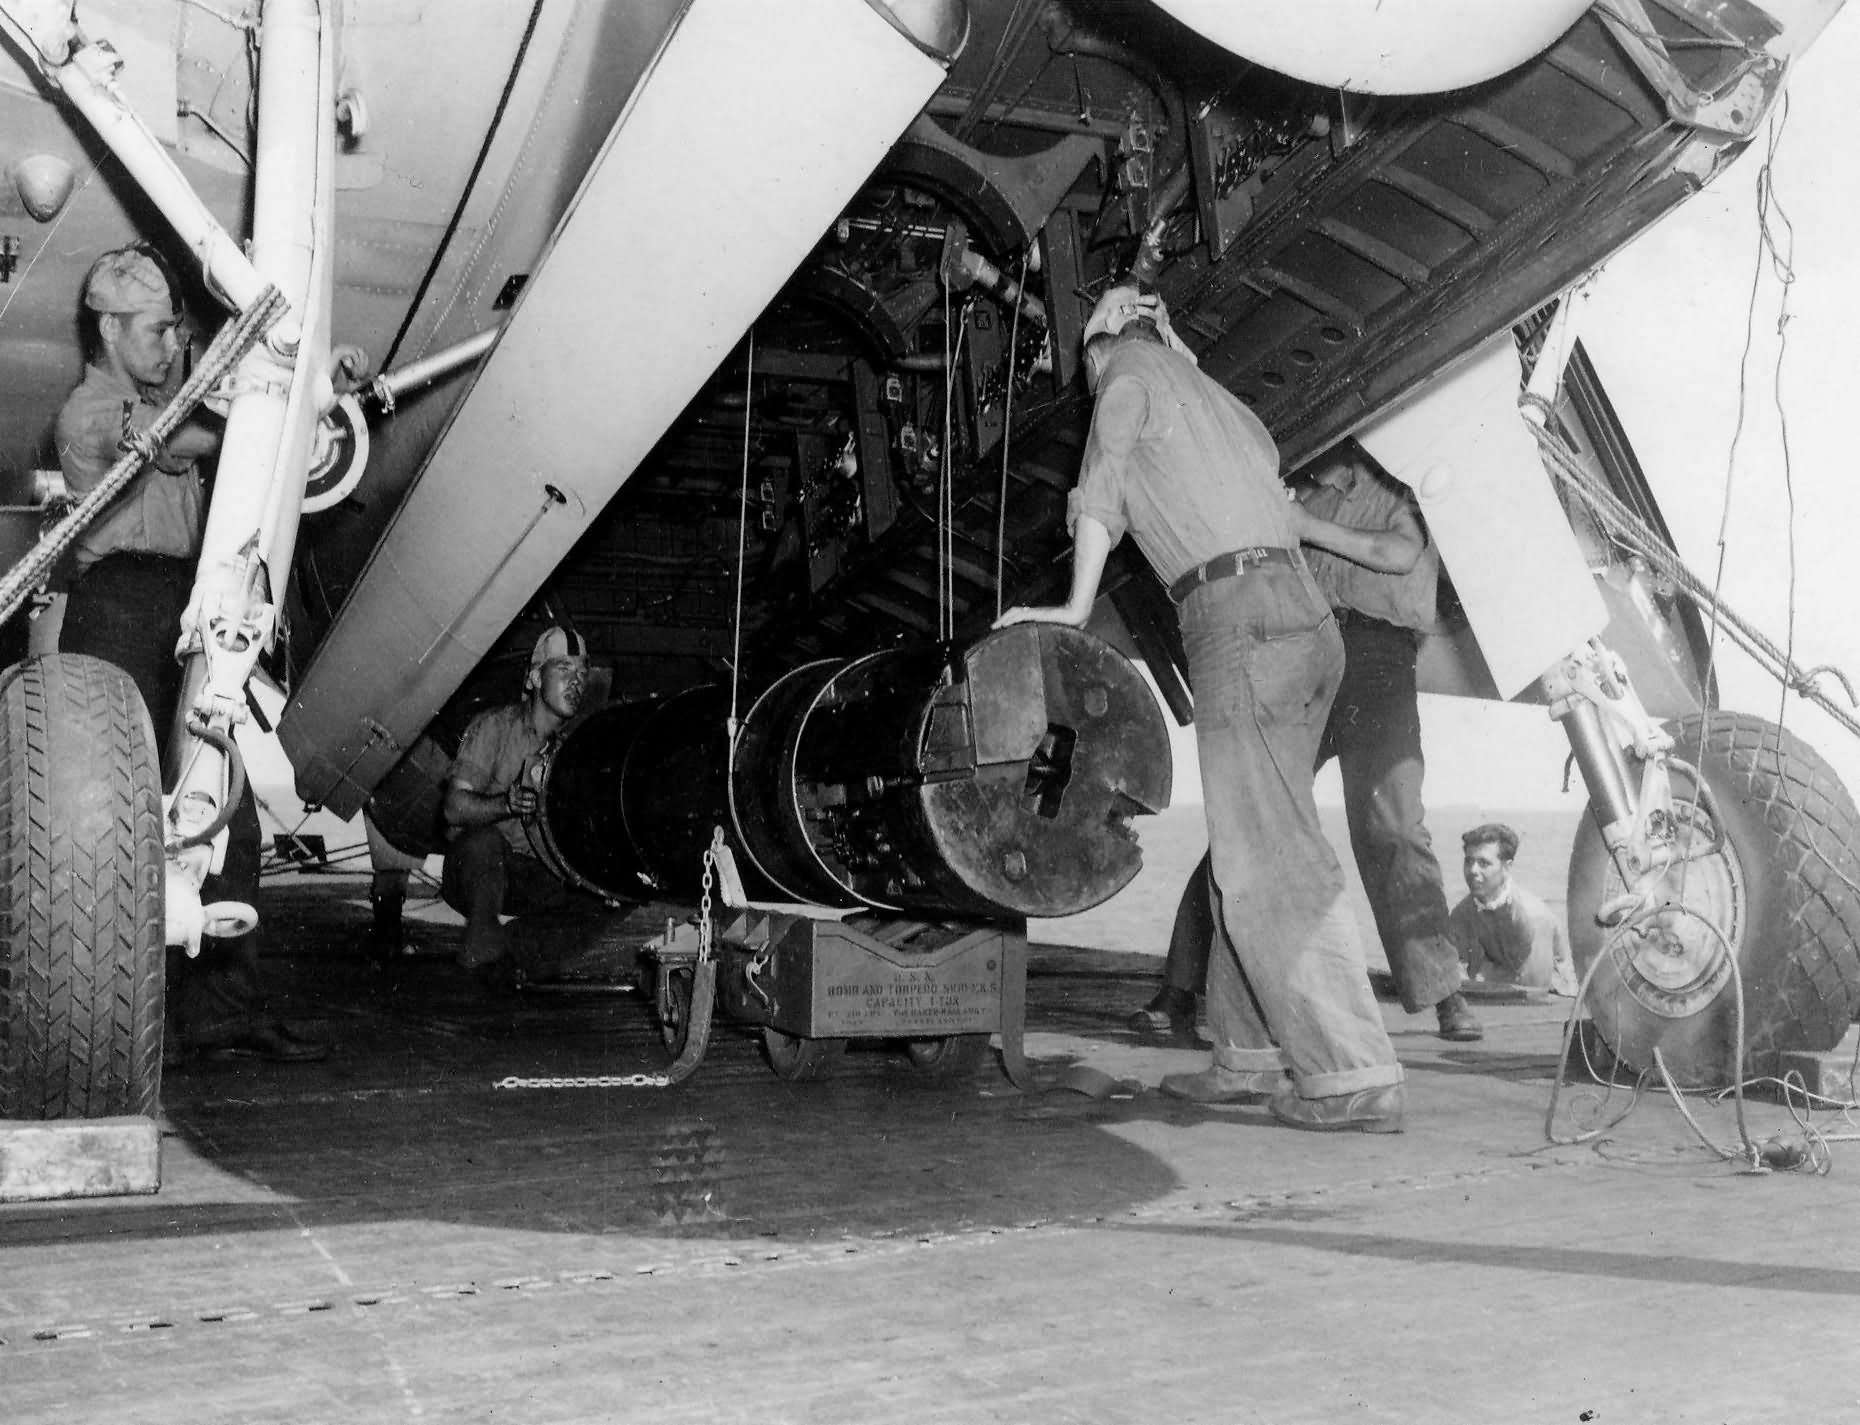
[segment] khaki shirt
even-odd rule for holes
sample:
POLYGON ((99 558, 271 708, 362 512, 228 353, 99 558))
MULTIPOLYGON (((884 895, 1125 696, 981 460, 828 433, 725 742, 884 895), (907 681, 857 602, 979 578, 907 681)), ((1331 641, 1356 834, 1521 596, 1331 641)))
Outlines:
MULTIPOLYGON (((1378 572, 1326 552, 1308 547, 1306 553, 1314 579, 1333 608, 1352 610, 1404 628, 1424 631, 1435 625, 1439 554, 1430 539, 1413 569, 1401 575, 1378 572)), ((1302 502, 1310 513, 1340 525, 1378 533, 1391 530, 1401 509, 1413 506, 1408 491, 1373 472, 1359 469, 1348 489, 1318 488, 1302 502)))
POLYGON ((1240 400, 1179 355, 1156 343, 1128 338, 1113 348, 1098 390, 1078 484, 1068 503, 1068 529, 1084 513, 1106 526, 1114 546, 1128 530, 1165 586, 1217 555, 1252 546, 1293 547, 1297 543, 1290 529, 1276 446, 1262 422, 1240 400))
MULTIPOLYGON (((204 496, 196 461, 167 461, 144 468, 77 540, 74 555, 79 574, 109 554, 128 552, 197 558, 201 545, 204 496)), ((74 500, 93 490, 127 450, 126 434, 148 429, 163 408, 126 378, 92 364, 60 410, 56 430, 60 464, 74 500)))
MULTIPOLYGON (((485 795, 502 796, 521 779, 534 790, 541 765, 538 755, 550 739, 530 726, 527 701, 491 707, 477 714, 467 726, 446 782, 485 795)), ((535 855, 522 819, 507 816, 494 824, 510 848, 527 855, 535 855)), ((458 828, 448 828, 448 840, 456 839, 458 828)))

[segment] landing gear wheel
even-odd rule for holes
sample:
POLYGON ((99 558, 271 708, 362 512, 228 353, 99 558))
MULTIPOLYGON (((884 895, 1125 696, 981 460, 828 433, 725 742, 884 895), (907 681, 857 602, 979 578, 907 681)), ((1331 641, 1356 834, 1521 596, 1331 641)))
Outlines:
POLYGON ((54 654, 0 673, 0 966, 0 1119, 88 1118, 154 1112, 160 1091, 165 925, 159 769, 148 715, 130 677, 100 659, 54 654))
POLYGON ((1759 717, 1715 712, 1686 719, 1674 729, 1676 758, 1697 762, 1708 796, 1700 797, 1687 769, 1671 769, 1678 845, 1697 857, 1668 867, 1657 888, 1656 910, 1635 920, 1635 930, 1621 936, 1596 922, 1596 911, 1626 890, 1591 815, 1583 819, 1572 848, 1568 886, 1571 949, 1580 976, 1608 945, 1609 959, 1597 969, 1584 1005, 1600 1035, 1624 1066, 1637 1070, 1651 1067, 1655 1047, 1677 1082, 1688 1087, 1726 1086, 1735 1075, 1735 988, 1719 947, 1720 935, 1737 958, 1745 1001, 1745 1075, 1775 1074, 1784 1051, 1821 1051, 1840 1042, 1860 998, 1860 900, 1848 887, 1860 883, 1860 813, 1828 765, 1805 742, 1759 717))
POLYGON ((688 1038, 693 1000, 693 972, 688 970, 660 971, 667 976, 658 1007, 661 1039, 665 1047, 674 1059, 683 1053, 688 1038))
POLYGON ((939 1079, 963 1077, 972 1073, 982 1061, 988 1051, 990 1036, 986 1034, 966 1034, 906 1041, 907 1055, 914 1066, 928 1076, 939 1079))
POLYGON ((790 1035, 769 1026, 762 1030, 765 1051, 772 1069, 779 1078, 793 1083, 825 1077, 843 1053, 847 1042, 844 1038, 811 1039, 790 1035))

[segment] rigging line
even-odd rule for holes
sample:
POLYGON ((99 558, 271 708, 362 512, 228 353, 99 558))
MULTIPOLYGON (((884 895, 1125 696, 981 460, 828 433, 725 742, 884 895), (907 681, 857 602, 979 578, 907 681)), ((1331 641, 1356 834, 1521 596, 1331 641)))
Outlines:
MULTIPOLYGON (((1021 311, 1020 294, 1016 293, 1007 354, 1005 403, 1003 424, 1001 476, 997 501, 997 525, 995 547, 995 617, 998 621, 1003 614, 1004 589, 1005 518, 1008 484, 1019 319, 1021 311)), ((1020 266, 1019 287, 1024 292, 1028 268, 1028 254, 1023 252, 1020 266)))
POLYGON ((1645 522, 1584 467, 1580 456, 1559 437, 1540 431, 1537 437, 1553 475, 1571 488, 1596 517, 1603 529, 1623 551, 1640 555, 1654 569, 1722 619, 1727 635, 1747 651, 1767 673, 1786 681, 1800 694, 1828 710, 1849 731, 1860 737, 1860 719, 1838 706, 1760 630, 1720 598, 1713 606, 1713 592, 1645 522))
POLYGON ((735 600, 733 626, 733 650, 731 662, 731 699, 727 730, 729 745, 729 760, 733 763, 738 726, 738 708, 741 679, 741 646, 746 558, 746 540, 753 399, 754 326, 747 335, 745 374, 745 398, 735 600))

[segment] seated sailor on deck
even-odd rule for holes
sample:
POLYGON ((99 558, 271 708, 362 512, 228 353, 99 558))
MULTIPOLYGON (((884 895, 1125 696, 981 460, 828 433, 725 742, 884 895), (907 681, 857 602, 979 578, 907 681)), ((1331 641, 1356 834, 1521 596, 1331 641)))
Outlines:
POLYGON ((1577 985, 1565 926, 1543 900, 1516 882, 1511 871, 1518 847, 1518 834, 1507 825, 1489 822, 1463 834, 1463 873, 1470 892, 1450 913, 1446 934, 1460 954, 1470 984, 1545 989, 1559 995, 1574 996, 1577 985))

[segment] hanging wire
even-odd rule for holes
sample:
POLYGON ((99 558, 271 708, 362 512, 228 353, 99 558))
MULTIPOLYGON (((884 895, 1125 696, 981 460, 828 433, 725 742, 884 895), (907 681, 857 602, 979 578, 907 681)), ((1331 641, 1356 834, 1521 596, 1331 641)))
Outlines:
POLYGON ((1003 612, 1004 596, 1005 524, 1012 437, 1012 417, 1016 372, 1018 329, 1021 312, 1021 295, 1024 291, 1028 268, 1028 254, 1023 252, 1015 298, 1008 346, 1006 388, 1003 425, 1000 479, 997 502, 997 524, 995 546, 995 617, 998 621, 1003 612))
POLYGON ((955 317, 953 338, 951 295, 946 282, 943 293, 945 379, 944 383, 943 436, 940 465, 936 523, 938 622, 939 639, 946 642, 953 639, 955 623, 954 563, 953 418, 956 384, 961 351, 965 337, 970 303, 966 301, 955 317))
POLYGON ((739 721, 738 716, 741 679, 741 649, 750 469, 750 453, 753 416, 753 366, 755 346, 753 325, 747 336, 745 371, 745 396, 737 560, 733 626, 733 649, 731 663, 731 701, 727 725, 729 765, 733 771, 739 721))
MULTIPOLYGON (((1796 504, 1788 415, 1783 395, 1783 371, 1786 357, 1790 291, 1796 277, 1793 268, 1794 227, 1775 192, 1774 164, 1790 108, 1786 90, 1779 109, 1772 117, 1765 159, 1757 180, 1758 274, 1766 257, 1780 289, 1776 320, 1777 347, 1771 382, 1772 401, 1777 415, 1786 511, 1785 538, 1787 560, 1784 653, 1792 662, 1795 638, 1797 581, 1796 504), (1772 212, 1781 225, 1781 242, 1771 222, 1772 212)), ((1787 708, 1787 685, 1779 691, 1778 727, 1783 726, 1787 708)), ((1740 368, 1740 402, 1743 373, 1740 368)), ((1756 281, 1753 277, 1753 304, 1756 281)))
MULTIPOLYGON (((1741 962, 1723 932, 1708 916, 1684 903, 1684 881, 1694 855, 1682 859, 1678 892, 1672 901, 1636 914, 1611 934, 1585 975, 1565 1027, 1557 1077, 1545 1119, 1546 1139, 1558 1144, 1590 1141, 1625 1119, 1651 1074, 1659 1076, 1694 1135, 1719 1158, 1744 1162, 1747 1171, 1798 1170, 1824 1175, 1832 1169, 1831 1142, 1860 1139, 1860 1135, 1830 1135, 1812 1124, 1813 1100, 1832 1106, 1851 1124, 1850 1109, 1860 1105, 1811 1094, 1795 1070, 1782 1077, 1745 1078, 1745 1001, 1741 962), (1627 1109, 1598 1129, 1565 1139, 1553 1131, 1557 1100, 1577 1019, 1597 970, 1638 922, 1659 912, 1691 917, 1707 927, 1730 966, 1735 1008, 1733 1083, 1714 1097, 1734 1096, 1739 1143, 1731 1148, 1714 1142, 1694 1117, 1656 1045, 1651 1070, 1642 1072, 1627 1109), (1767 1082, 1781 1086, 1784 1103, 1802 1136, 1800 1147, 1775 1136, 1758 1145, 1751 1139, 1744 1113, 1744 1088, 1767 1082)), ((1545 427, 1536 433, 1550 469, 1593 513, 1605 532, 1685 590, 1707 611, 1710 623, 1703 682, 1708 687, 1715 667, 1720 628, 1780 683, 1775 756, 1780 774, 1783 725, 1790 690, 1815 702, 1850 732, 1860 735, 1860 722, 1819 690, 1818 678, 1832 672, 1852 699, 1851 685, 1838 668, 1800 669, 1794 661, 1796 582, 1795 497, 1782 378, 1793 271, 1793 226, 1776 196, 1774 163, 1789 111, 1787 94, 1771 122, 1765 159, 1757 180, 1757 242, 1739 371, 1736 423, 1727 457, 1713 583, 1708 590, 1648 526, 1585 468, 1565 443, 1545 427), (1757 302, 1766 261, 1781 290, 1776 325, 1778 344, 1771 385, 1781 433, 1786 502, 1788 554, 1787 630, 1780 648, 1731 610, 1722 597, 1737 454, 1746 423, 1748 370, 1754 343, 1757 302)), ((1860 887, 1838 867, 1817 842, 1787 777, 1776 777, 1782 800, 1792 808, 1810 851, 1849 890, 1860 895, 1860 887)), ((1702 718, 1692 768, 1702 768, 1712 720, 1702 718)), ((1701 772, 1693 771, 1701 807, 1706 786, 1701 772)), ((1853 1072, 1860 1072, 1860 1049, 1857 1045, 1853 1072)))
POLYGON ((948 640, 954 617, 948 606, 954 585, 946 585, 948 566, 954 552, 946 548, 950 500, 953 387, 955 375, 955 362, 951 324, 951 290, 946 277, 942 289, 944 351, 943 434, 940 454, 936 522, 936 536, 938 635, 940 640, 948 640))

